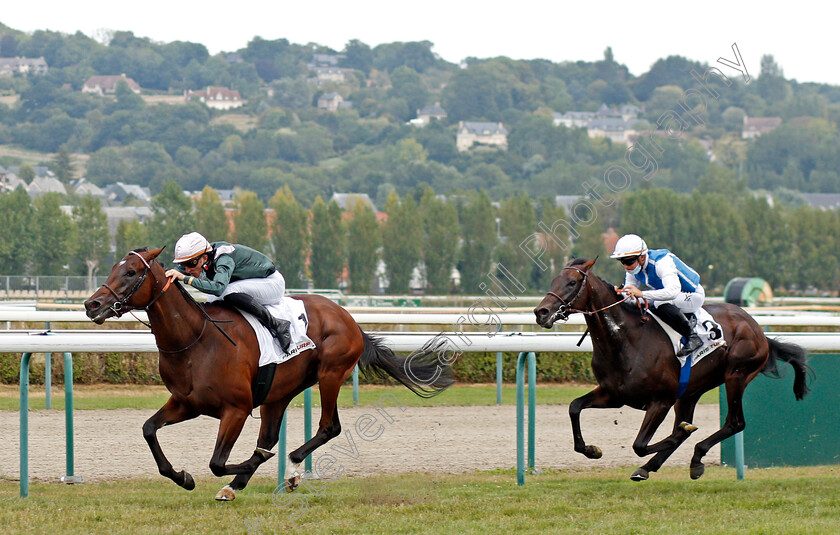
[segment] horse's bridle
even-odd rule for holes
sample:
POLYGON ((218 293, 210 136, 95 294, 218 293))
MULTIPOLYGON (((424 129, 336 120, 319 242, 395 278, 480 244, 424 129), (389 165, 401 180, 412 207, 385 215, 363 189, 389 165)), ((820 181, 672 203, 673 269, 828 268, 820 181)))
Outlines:
POLYGON ((587 283, 588 276, 588 272, 572 266, 566 266, 561 270, 573 270, 583 275, 583 278, 575 293, 567 301, 552 291, 548 291, 546 295, 550 295, 559 301, 560 305, 557 311, 552 315, 551 320, 553 321, 562 316, 563 320, 568 319, 569 313, 581 313, 587 315, 593 315, 605 310, 621 304, 629 299, 629 295, 623 299, 611 304, 593 311, 583 310, 573 308, 573 303, 578 299, 579 295, 587 283))
MULTIPOLYGON (((152 268, 145 258, 136 251, 132 251, 128 254, 133 254, 139 257, 145 266, 145 270, 125 296, 121 297, 115 290, 104 282, 102 286, 111 292, 117 300, 114 304, 109 307, 119 318, 123 313, 135 310, 143 310, 148 312, 151 307, 169 288, 173 280, 169 278, 161 291, 156 295, 144 306, 135 306, 128 304, 128 300, 142 287, 147 275, 152 268)), ((217 324, 229 322, 231 320, 217 320, 210 317, 204 308, 197 303, 183 288, 179 288, 202 313, 204 317, 202 329, 195 339, 189 345, 177 350, 165 350, 159 347, 160 353, 180 353, 195 345, 203 336, 209 321, 235 346, 238 344, 217 324)), ((152 293, 153 295, 160 281, 156 279, 152 293)), ((151 325, 135 317, 139 321, 151 329, 151 325)))
MULTIPOLYGON (((118 300, 109 307, 115 314, 118 318, 126 312, 130 312, 134 310, 143 310, 147 311, 168 289, 171 284, 172 280, 168 279, 161 292, 156 295, 144 306, 132 306, 128 302, 144 283, 147 275, 151 269, 150 265, 142 255, 136 251, 132 251, 128 254, 136 255, 143 263, 145 268, 142 274, 126 294, 122 297, 112 288, 106 282, 101 286, 109 291, 118 300)), ((156 279, 152 294, 154 294, 160 282, 156 279)))

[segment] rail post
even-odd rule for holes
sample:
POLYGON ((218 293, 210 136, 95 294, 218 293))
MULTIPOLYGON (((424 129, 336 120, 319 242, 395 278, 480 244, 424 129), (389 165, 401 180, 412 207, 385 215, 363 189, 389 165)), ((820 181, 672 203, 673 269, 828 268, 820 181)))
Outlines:
POLYGON ((528 363, 528 381, 529 385, 528 400, 529 407, 528 430, 528 468, 533 469, 535 465, 535 406, 536 384, 536 362, 534 352, 521 352, 517 358, 516 371, 517 403, 517 485, 522 486, 525 482, 525 449, 524 442, 525 438, 524 421, 524 375, 526 358, 528 363))
POLYGON ((19 385, 20 389, 20 497, 24 498, 29 496, 28 450, 28 423, 29 401, 29 373, 31 353, 23 353, 21 361, 19 385))

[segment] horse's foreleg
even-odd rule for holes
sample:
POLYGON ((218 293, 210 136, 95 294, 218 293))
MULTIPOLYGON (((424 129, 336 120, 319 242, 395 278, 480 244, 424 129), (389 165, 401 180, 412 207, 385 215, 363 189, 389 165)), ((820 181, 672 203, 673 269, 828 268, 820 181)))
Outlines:
POLYGON ((232 448, 241 432, 249 413, 237 408, 230 408, 221 415, 219 430, 214 450, 209 466, 214 475, 219 476, 248 473, 250 466, 247 462, 236 465, 225 465, 228 459, 232 448))
POLYGON ((171 464, 163 453, 156 436, 157 430, 164 426, 174 424, 194 418, 198 415, 190 408, 176 401, 171 397, 163 407, 143 424, 143 435, 157 464, 160 474, 171 479, 180 486, 188 490, 192 490, 196 487, 193 477, 185 471, 175 472, 171 464))
POLYGON ((655 446, 670 443, 671 447, 662 449, 655 454, 651 459, 630 476, 632 480, 639 481, 648 479, 650 472, 656 472, 670 456, 691 434, 696 429, 691 424, 693 421, 694 413, 699 396, 690 398, 683 398, 677 401, 675 405, 675 418, 674 427, 671 435, 655 446))
POLYGON ((587 458, 596 459, 602 457, 602 452, 599 447, 592 445, 586 445, 581 433, 580 420, 580 413, 583 409, 590 408, 617 408, 623 405, 600 387, 598 387, 583 396, 576 399, 570 404, 569 411, 572 426, 575 451, 584 454, 587 458))
POLYGON ((672 404, 664 401, 654 401, 649 403, 641 427, 633 445, 633 449, 636 454, 641 457, 667 449, 672 446, 672 442, 668 438, 653 445, 648 444, 665 418, 672 404))
POLYGON ((713 446, 743 430, 745 426, 742 401, 743 394, 747 384, 758 372, 747 376, 740 374, 726 376, 725 383, 727 398, 727 416, 721 429, 697 444, 690 465, 690 474, 692 479, 697 479, 702 476, 705 470, 702 459, 713 446))

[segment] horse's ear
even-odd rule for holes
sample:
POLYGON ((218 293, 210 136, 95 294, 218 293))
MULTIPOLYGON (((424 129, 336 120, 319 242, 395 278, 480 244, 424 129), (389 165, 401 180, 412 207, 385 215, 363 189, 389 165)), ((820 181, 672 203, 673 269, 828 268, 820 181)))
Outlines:
POLYGON ((592 260, 588 261, 583 264, 582 267, 584 271, 588 272, 597 261, 599 257, 597 256, 592 260))
POLYGON ((148 260, 152 260, 158 257, 165 248, 165 246, 151 251, 150 251, 149 255, 148 260))

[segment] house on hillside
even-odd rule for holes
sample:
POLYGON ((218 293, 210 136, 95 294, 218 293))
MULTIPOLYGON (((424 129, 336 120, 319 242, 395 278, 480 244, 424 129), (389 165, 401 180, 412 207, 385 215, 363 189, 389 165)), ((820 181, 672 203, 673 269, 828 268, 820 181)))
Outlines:
POLYGON ((342 211, 352 211, 352 210, 357 202, 361 202, 366 205, 375 213, 377 209, 367 193, 334 193, 330 199, 330 201, 335 201, 342 211))
POLYGON ((36 176, 27 188, 27 192, 32 199, 36 198, 48 193, 58 193, 63 195, 67 195, 67 190, 62 182, 53 176, 36 176))
POLYGON ((12 76, 16 74, 29 75, 27 74, 40 75, 48 73, 48 67, 47 63, 43 57, 36 58, 16 57, 14 58, 0 58, 0 76, 12 76))
POLYGON ((433 105, 428 105, 416 111, 417 117, 408 122, 412 125, 418 127, 422 127, 428 124, 433 120, 442 120, 447 118, 447 113, 444 108, 441 107, 439 102, 437 102, 433 105))
POLYGON ((233 109, 245 105, 238 90, 234 90, 223 87, 215 87, 211 86, 202 90, 194 91, 190 90, 184 92, 184 97, 187 102, 192 101, 198 101, 213 109, 224 110, 233 109))
POLYGON ((590 138, 607 138, 616 143, 620 143, 626 145, 630 142, 630 137, 635 137, 637 133, 633 128, 632 123, 620 117, 605 117, 593 119, 587 126, 587 133, 590 138))
POLYGON ((151 202, 151 193, 148 187, 143 187, 133 184, 127 184, 120 182, 105 186, 104 191, 109 202, 118 203, 123 203, 129 200, 133 200, 143 204, 147 204, 151 202))
POLYGON ((318 109, 320 109, 333 112, 340 108, 344 102, 343 98, 339 93, 330 92, 322 95, 318 98, 317 105, 318 109))
POLYGON ((8 170, 0 166, 0 193, 12 192, 20 186, 27 190, 27 185, 25 181, 21 179, 13 172, 9 168, 8 170))
POLYGON ((478 122, 460 121, 456 141, 456 147, 459 152, 467 151, 474 147, 481 149, 494 149, 507 150, 508 145, 507 140, 507 136, 508 132, 502 123, 486 122, 478 122))
POLYGON ((350 69, 335 67, 311 67, 310 71, 315 74, 315 77, 309 81, 313 82, 318 87, 329 82, 340 84, 344 83, 347 79, 351 77, 354 70, 350 69))
POLYGON ((82 197, 90 195, 104 201, 107 197, 105 191, 85 178, 80 178, 70 182, 70 186, 76 195, 82 197))
POLYGON ((554 126, 564 125, 568 128, 576 127, 581 128, 585 128, 591 120, 595 118, 595 112, 575 111, 569 111, 562 114, 555 112, 553 115, 553 122, 554 126))
POLYGON ((829 210, 840 210, 840 194, 836 193, 803 193, 802 197, 807 201, 808 205, 814 208, 818 208, 824 211, 829 210))
POLYGON ((81 91, 85 93, 90 93, 100 95, 115 94, 118 83, 121 80, 125 81, 128 86, 134 93, 141 94, 141 88, 133 79, 125 76, 125 74, 117 75, 92 76, 83 85, 81 91))
POLYGON ((745 116, 743 121, 742 138, 745 139, 753 139, 771 131, 781 125, 782 119, 778 117, 752 117, 752 118, 745 116))
POLYGON ((328 68, 333 67, 337 67, 346 56, 339 54, 313 54, 313 58, 308 65, 311 69, 321 67, 328 68))

